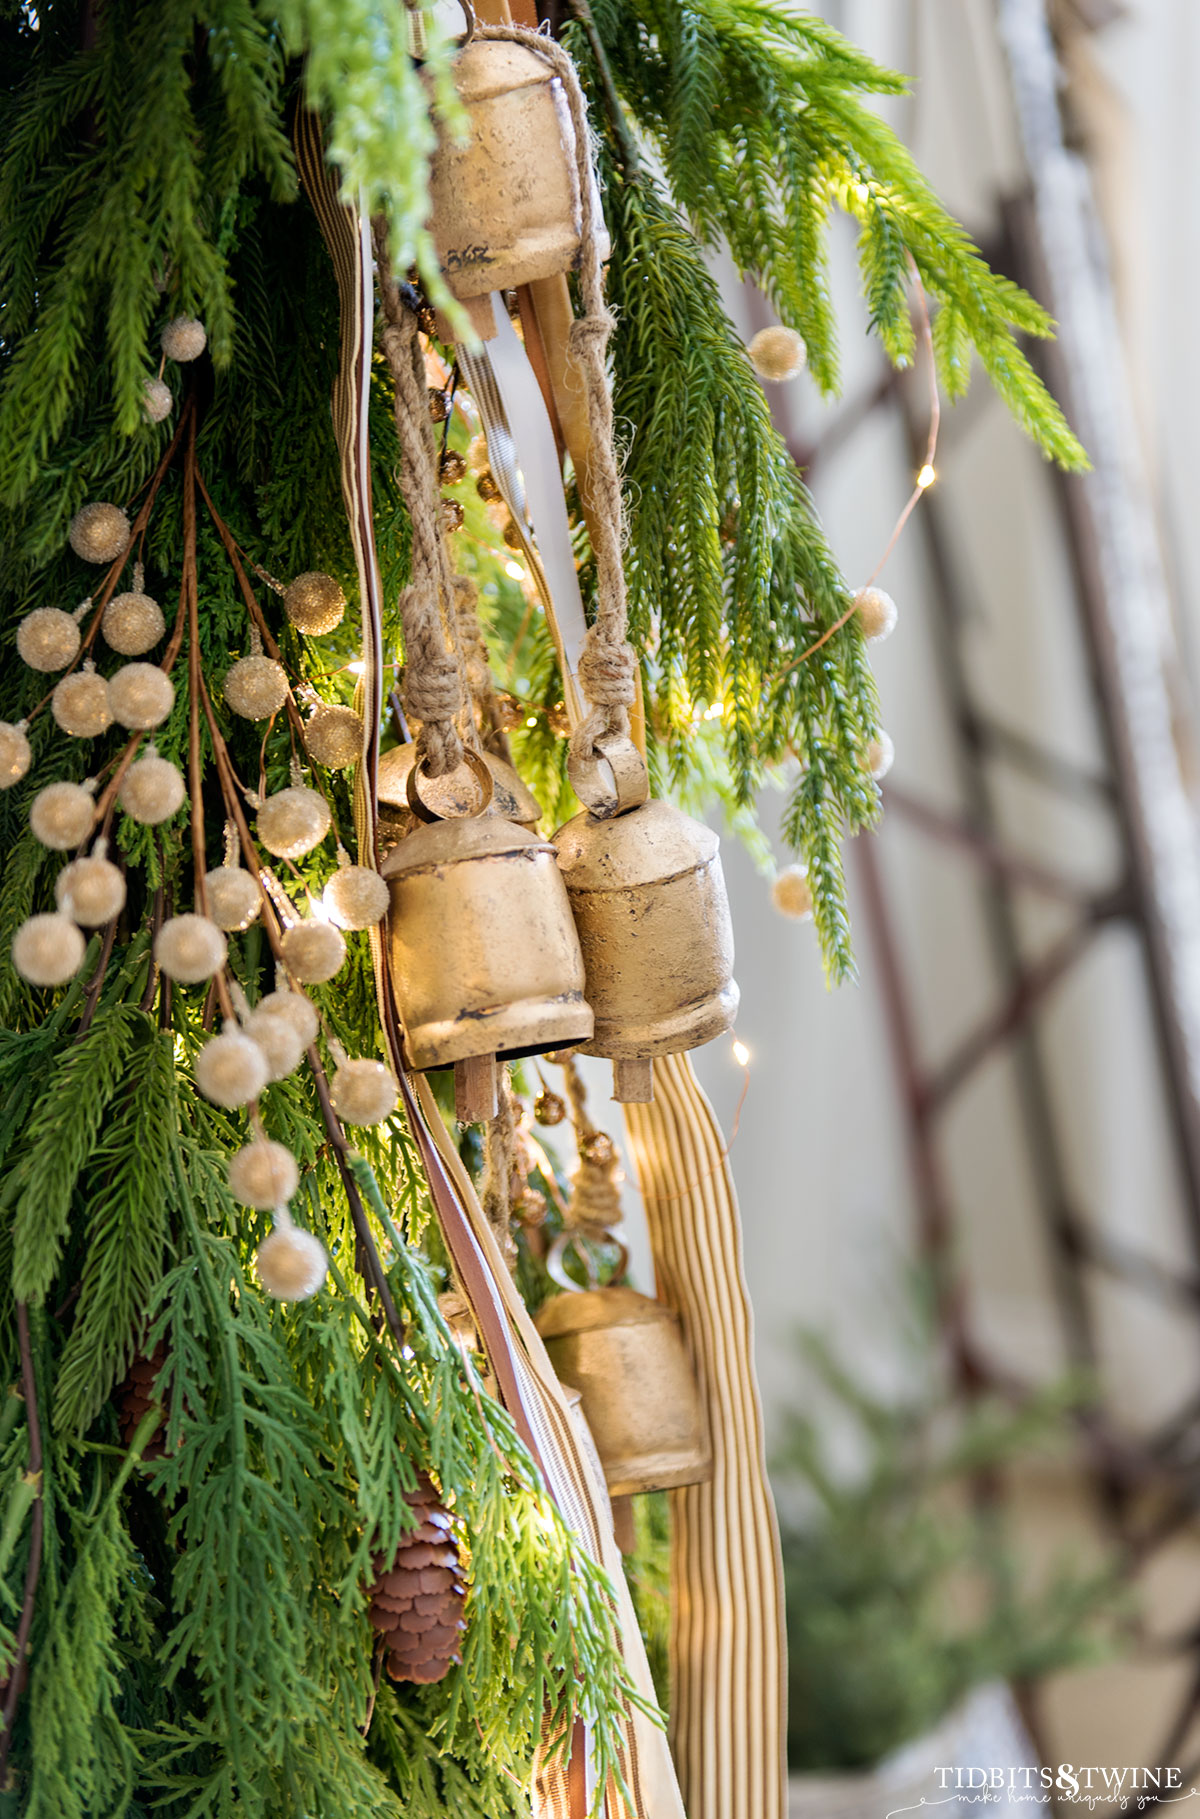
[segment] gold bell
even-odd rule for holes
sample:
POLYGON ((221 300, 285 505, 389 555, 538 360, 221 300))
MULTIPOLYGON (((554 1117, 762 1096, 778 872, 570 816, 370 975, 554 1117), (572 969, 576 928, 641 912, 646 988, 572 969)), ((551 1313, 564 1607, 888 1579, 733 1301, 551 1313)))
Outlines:
POLYGON ((462 301, 569 271, 576 264, 581 240, 581 217, 572 125, 560 82, 545 59, 521 44, 482 39, 470 43, 456 56, 452 76, 467 117, 465 138, 443 129, 430 167, 431 227, 439 260, 451 292, 462 301))
POLYGON ((420 798, 421 766, 409 770, 407 804, 422 823, 394 847, 380 867, 391 893, 387 930, 393 990, 411 1064, 420 1071, 454 1065, 458 1116, 466 1122, 496 1115, 496 1057, 538 1053, 583 1042, 592 1034, 593 1016, 584 996, 584 964, 553 846, 513 822, 481 813, 491 799, 492 775, 480 754, 466 754, 479 784, 480 806, 469 818, 439 820, 420 798))
POLYGON ((536 1323, 558 1378, 581 1393, 583 1406, 612 1498, 706 1481, 712 1474, 712 1453, 699 1393, 685 1349, 678 1317, 661 1304, 625 1286, 572 1291, 554 1297, 543 1306, 536 1323))
POLYGON ((649 799, 644 763, 628 741, 610 741, 601 749, 611 764, 617 788, 591 786, 585 766, 571 765, 572 782, 581 800, 599 802, 601 813, 586 809, 553 835, 580 939, 586 971, 586 994, 595 1016, 595 1034, 582 1051, 614 1059, 614 1096, 620 1102, 648 1102, 652 1097, 652 1057, 696 1048, 732 1027, 740 995, 734 978, 732 926, 716 834, 667 802, 649 799))

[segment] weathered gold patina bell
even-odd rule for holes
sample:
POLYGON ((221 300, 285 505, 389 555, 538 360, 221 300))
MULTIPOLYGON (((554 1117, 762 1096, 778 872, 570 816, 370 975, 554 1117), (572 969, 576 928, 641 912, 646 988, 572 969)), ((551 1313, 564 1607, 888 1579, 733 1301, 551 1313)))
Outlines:
POLYGON ((465 137, 443 128, 430 168, 431 228, 448 288, 462 301, 572 270, 581 243, 581 218, 572 126, 561 84, 544 58, 522 44, 478 38, 458 53, 452 75, 467 117, 465 137))
POLYGON ((558 1378, 581 1393, 583 1410, 600 1458, 612 1498, 706 1481, 712 1474, 711 1446, 699 1392, 687 1357, 678 1317, 660 1303, 624 1286, 563 1293, 546 1302, 536 1321, 558 1378))
MULTIPOLYGON (((454 1065, 459 1118, 468 1121, 495 1115, 497 1055, 516 1056, 576 1045, 591 1036, 594 1018, 585 998, 582 956, 553 847, 512 822, 477 811, 468 818, 437 820, 418 792, 427 783, 416 765, 407 778, 408 805, 423 823, 394 846, 380 867, 392 893, 387 925, 392 983, 410 1062, 419 1071, 454 1065)), ((481 809, 491 799, 492 775, 478 753, 466 754, 478 779, 481 809)))
MULTIPOLYGON (((618 777, 614 814, 580 813, 553 836, 579 934, 586 972, 586 995, 595 1015, 595 1033, 582 1051, 614 1059, 614 1095, 619 1102, 646 1102, 652 1098, 652 1058, 697 1047, 732 1027, 740 995, 734 978, 732 926, 716 834, 667 802, 647 799, 646 768, 627 740, 618 743, 633 755, 612 752, 618 777)), ((571 777, 582 800, 587 800, 580 773, 574 768, 571 777)))

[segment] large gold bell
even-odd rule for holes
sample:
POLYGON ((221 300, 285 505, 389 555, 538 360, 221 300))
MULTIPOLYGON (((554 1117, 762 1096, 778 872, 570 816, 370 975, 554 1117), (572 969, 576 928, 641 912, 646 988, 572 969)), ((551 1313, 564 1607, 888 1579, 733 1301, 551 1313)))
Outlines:
POLYGON ((595 1016, 595 1034, 583 1051, 614 1059, 615 1096, 620 1102, 647 1101, 652 1097, 652 1057, 696 1048, 732 1027, 740 995, 734 978, 732 925, 716 834, 667 802, 645 799, 644 768, 633 806, 606 819, 585 810, 553 835, 580 939, 586 971, 586 994, 595 1016))
MULTIPOLYGON (((424 823, 394 846, 380 867, 392 893, 387 928, 393 990, 410 1061, 419 1072, 454 1064, 459 1117, 468 1120, 495 1115, 495 1059, 577 1045, 591 1036, 594 1018, 585 998, 582 955, 553 846, 511 821, 478 813, 465 819, 435 820, 418 793, 419 766, 408 779, 408 804, 424 823)), ((484 806, 491 797, 491 774, 478 754, 468 753, 484 806)))
POLYGON ((627 1287, 606 1287, 560 1294, 546 1303, 536 1321, 558 1377, 581 1393, 583 1411, 595 1441, 612 1498, 705 1481, 712 1475, 712 1453, 700 1397, 687 1357, 677 1316, 663 1305, 627 1287))
POLYGON ((475 40, 454 59, 454 81, 468 118, 465 138, 443 128, 430 168, 431 230, 449 289, 462 301, 573 269, 581 242, 581 218, 572 127, 561 84, 545 59, 523 45, 495 40, 475 40))

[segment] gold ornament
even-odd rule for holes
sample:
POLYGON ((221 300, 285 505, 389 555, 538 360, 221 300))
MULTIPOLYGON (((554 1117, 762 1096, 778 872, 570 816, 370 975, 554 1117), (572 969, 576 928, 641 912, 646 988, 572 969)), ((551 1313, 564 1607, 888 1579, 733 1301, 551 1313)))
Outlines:
POLYGON ((276 1081, 287 1077, 299 1066, 304 1056, 305 1044, 294 1024, 284 1016, 272 1013, 260 1005, 245 1023, 245 1035, 260 1048, 263 1055, 269 1080, 276 1081))
POLYGON ((313 761, 329 769, 347 768, 359 762, 362 755, 364 721, 351 707, 335 704, 321 704, 310 716, 303 729, 304 746, 313 761))
POLYGON ((342 620, 347 605, 343 589, 334 578, 320 571, 310 571, 299 575, 286 589, 283 598, 285 612, 293 625, 304 635, 322 635, 334 629, 342 620))
POLYGON ((186 316, 179 316, 171 321, 162 331, 161 343, 164 354, 169 358, 180 363, 191 363, 204 352, 207 342, 206 330, 199 320, 186 316))
POLYGON ((544 1089, 534 1101, 533 1114, 538 1123, 547 1127, 553 1127, 563 1122, 567 1113, 567 1106, 562 1096, 548 1089, 544 1089))
POLYGON ((702 1405, 683 1342, 678 1316, 661 1304, 623 1285, 554 1295, 543 1307, 536 1321, 559 1379, 581 1393, 584 1413, 602 1463, 610 1495, 616 1497, 707 1481, 712 1476, 712 1454, 702 1405))
POLYGON ((504 524, 502 532, 502 540, 507 547, 515 551, 522 550, 524 541, 521 529, 514 518, 510 516, 504 524))
POLYGON ((13 965, 18 974, 33 986, 52 987, 66 983, 82 966, 86 948, 84 937, 74 922, 61 913, 43 913, 29 918, 17 930, 13 938, 11 952, 13 965))
POLYGON ((17 652, 26 665, 42 673, 50 673, 66 668, 77 656, 81 643, 81 633, 76 618, 59 608, 43 607, 34 610, 19 623, 17 631, 17 652))
MULTIPOLYGON (((459 1118, 484 1115, 494 1092, 494 1056, 542 1052, 586 1039, 592 1032, 592 1013, 584 997, 582 956, 552 847, 515 823, 477 813, 469 819, 431 821, 406 836, 387 856, 382 869, 392 891, 388 927, 393 985, 411 1062, 419 1071, 454 1063, 473 1063, 459 1073, 459 1118)), ((491 788, 490 771, 479 756, 469 756, 486 802, 491 788)), ((417 772, 408 778, 413 809, 429 817, 417 793, 417 772)))
POLYGON ((521 44, 476 39, 457 55, 453 67, 454 79, 466 116, 466 129, 442 128, 430 169, 431 227, 444 277, 455 296, 462 300, 569 271, 577 264, 581 241, 581 210, 574 147, 562 86, 545 59, 521 44))
POLYGON ((89 662, 83 669, 65 676, 56 686, 51 697, 51 713, 62 730, 75 737, 93 738, 104 732, 112 722, 108 685, 89 662))
POLYGON ((113 718, 130 730, 149 730, 158 726, 169 716, 175 700, 174 685, 162 669, 152 664, 135 662, 123 665, 108 681, 108 700, 113 718))
POLYGON ((549 707, 546 711, 547 724, 551 732, 558 737, 567 737, 572 730, 571 718, 563 702, 559 702, 549 707))
POLYGON ((452 406, 449 392, 443 389, 430 387, 427 393, 429 414, 433 423, 438 424, 444 423, 450 415, 452 406))
POLYGON ((855 612, 865 639, 869 642, 879 642, 887 638, 895 627, 898 617, 898 608, 892 597, 882 589, 872 585, 859 589, 854 596, 855 612))
POLYGON ((485 471, 476 478, 476 490, 479 497, 487 503, 494 503, 502 498, 501 490, 490 471, 485 471))
POLYGON ((118 790, 118 803, 131 819, 143 825, 159 825, 175 814, 182 805, 185 793, 182 775, 172 761, 161 758, 152 746, 144 756, 130 766, 118 790))
POLYGON ((806 363, 806 348, 803 338, 795 331, 782 325, 777 324, 760 330, 749 343, 747 351, 752 366, 760 378, 768 382, 779 383, 792 379, 800 373, 806 363))
POLYGON ((104 610, 101 622, 101 629, 106 642, 113 650, 124 656, 140 656, 153 647, 163 636, 165 629, 164 616, 157 602, 143 592, 138 590, 124 592, 113 597, 104 610))
POLYGON ((233 932, 244 930, 256 919, 261 909, 262 893, 253 876, 240 866, 226 864, 212 869, 206 874, 205 885, 209 917, 223 930, 233 932))
POLYGON ((122 508, 108 502, 95 502, 83 506, 71 520, 68 532, 69 543, 76 554, 84 560, 99 565, 111 563, 126 549, 131 537, 129 518, 122 508))
POLYGON ((339 971, 346 958, 346 944, 341 931, 328 922, 313 919, 298 923, 284 932, 281 944, 284 961, 291 975, 302 983, 313 984, 326 982, 339 971))
POLYGON ((328 804, 319 792, 306 786, 292 785, 268 797, 260 806, 257 818, 257 834, 263 845, 276 857, 292 859, 305 855, 321 843, 330 829, 332 818, 328 804))
POLYGON ((167 919, 160 929, 154 944, 154 958, 164 974, 180 983, 193 984, 204 982, 221 969, 227 957, 227 942, 224 933, 207 917, 191 912, 167 919))
POLYGON ((696 1048, 732 1026, 739 997, 734 979, 732 926, 715 833, 668 803, 645 800, 608 820, 583 811, 553 836, 580 939, 587 974, 586 995, 595 1015, 595 1034, 583 1050, 615 1060, 615 1097, 622 1102, 648 1101, 652 1095, 651 1057, 696 1048))
POLYGON ((11 723, 0 721, 0 789, 10 789, 27 774, 31 761, 31 752, 25 722, 11 723))
POLYGON ((885 778, 893 766, 895 755, 894 743, 886 731, 881 729, 877 737, 869 742, 865 754, 865 766, 873 780, 879 782, 885 778))
POLYGON ((442 518, 444 529, 449 533, 455 533, 463 527, 465 517, 464 508, 459 500, 451 498, 442 498, 441 503, 442 518))
POLYGON ((517 697, 507 692, 499 691, 494 696, 495 722, 502 731, 510 731, 522 725, 528 716, 528 707, 517 697))
POLYGON ((388 885, 377 871, 363 866, 344 864, 327 882, 323 895, 323 904, 332 922, 343 929, 358 930, 376 926, 387 912, 389 897, 388 885))
POLYGON ((460 483, 465 477, 467 472, 467 464, 463 456, 457 450, 447 449, 440 457, 438 465, 438 479, 443 484, 452 485, 460 483))
POLYGON ((283 1208, 276 1209, 276 1227, 261 1244, 255 1256, 255 1267, 264 1290, 275 1299, 286 1301, 305 1300, 316 1294, 324 1284, 328 1271, 328 1259, 324 1248, 314 1234, 296 1226, 283 1208))
POLYGON ((174 400, 172 392, 163 380, 153 377, 147 377, 143 383, 143 414, 149 423, 156 424, 165 420, 173 408, 174 400))
POLYGON ((357 1126, 367 1126, 381 1123, 394 1111, 398 1098, 398 1085, 392 1073, 379 1060, 366 1059, 341 1059, 330 1085, 331 1102, 338 1116, 344 1123, 357 1126))
POLYGON ((257 1137, 230 1158, 227 1167, 229 1187, 237 1200, 246 1205, 263 1210, 276 1209, 285 1205, 295 1193, 299 1184, 299 1172, 295 1159, 282 1144, 264 1137, 257 1137))
POLYGON ((56 851, 67 851, 79 846, 88 838, 94 821, 95 805, 91 787, 71 782, 58 782, 46 786, 35 797, 30 808, 30 827, 36 839, 44 846, 56 851))
POLYGON ((797 864, 786 868, 776 876, 771 885, 771 900, 774 907, 779 913, 791 919, 806 920, 812 916, 813 902, 810 884, 805 869, 797 864))
POLYGON ((286 675, 279 662, 255 652, 234 662, 224 680, 224 694, 228 706, 240 716, 252 720, 267 719, 282 708, 290 693, 286 675))
POLYGON ((105 856, 104 842, 99 842, 91 855, 69 863, 58 876, 55 887, 56 903, 61 911, 83 926, 100 927, 109 923, 123 909, 126 899, 126 884, 120 869, 105 856))
POLYGON ((268 1081, 268 1064, 261 1048, 249 1037, 227 1023, 222 1033, 205 1043, 198 1053, 195 1066, 196 1084, 207 1099, 229 1110, 244 1106, 258 1097, 268 1081))

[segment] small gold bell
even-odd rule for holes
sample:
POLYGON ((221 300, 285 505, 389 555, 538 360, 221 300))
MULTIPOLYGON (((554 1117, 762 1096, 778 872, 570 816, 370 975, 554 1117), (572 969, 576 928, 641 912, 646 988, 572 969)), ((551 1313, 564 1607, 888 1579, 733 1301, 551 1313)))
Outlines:
POLYGON ((706 1481, 712 1475, 712 1456, 703 1409, 682 1338, 678 1317, 663 1305, 623 1285, 563 1293, 546 1302, 536 1320, 557 1376, 582 1394, 582 1406, 602 1463, 609 1492, 612 1498, 706 1481))
POLYGON ((462 301, 572 270, 580 250, 581 222, 573 131, 561 84, 544 58, 521 44, 481 39, 468 44, 455 59, 453 77, 467 116, 466 137, 443 130, 430 167, 431 225, 440 264, 451 292, 462 301))
MULTIPOLYGON (((582 1051, 614 1059, 615 1098, 623 1102, 649 1101, 652 1096, 652 1057, 696 1048, 732 1027, 740 995, 734 978, 732 926, 716 834, 667 802, 646 799, 645 767, 630 746, 633 758, 625 767, 623 754, 613 750, 614 766, 631 784, 617 792, 617 812, 604 819, 586 809, 553 835, 580 939, 586 970, 586 995, 595 1015, 595 1034, 582 1051)), ((580 799, 587 800, 580 771, 571 770, 580 799)))
MULTIPOLYGON (((583 961, 553 847, 515 823, 479 812, 465 819, 437 820, 418 794, 419 767, 413 766, 407 780, 407 804, 424 823, 394 846, 380 868, 391 889, 387 928, 393 989, 411 1063, 419 1072, 454 1064, 459 1117, 466 1122, 496 1114, 495 1056, 534 1054, 587 1040, 594 1022, 583 992, 583 961)), ((470 751, 466 758, 477 778, 483 808, 491 798, 492 774, 480 755, 470 751)))

